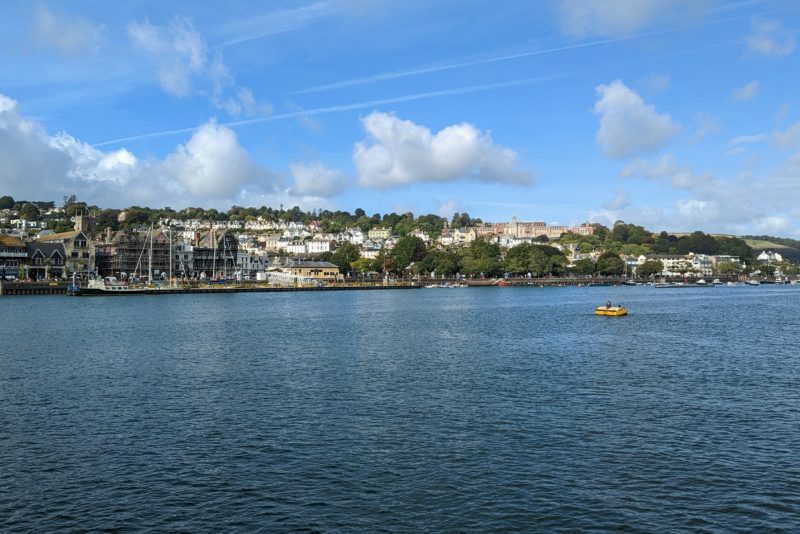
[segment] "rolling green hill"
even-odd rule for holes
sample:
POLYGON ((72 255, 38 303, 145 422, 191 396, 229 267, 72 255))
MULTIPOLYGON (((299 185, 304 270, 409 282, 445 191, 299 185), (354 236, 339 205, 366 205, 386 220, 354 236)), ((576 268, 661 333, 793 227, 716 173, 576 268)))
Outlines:
POLYGON ((800 242, 794 240, 783 238, 776 238, 769 236, 746 236, 742 239, 753 249, 756 254, 766 250, 774 251, 782 255, 784 259, 794 262, 800 262, 800 242))

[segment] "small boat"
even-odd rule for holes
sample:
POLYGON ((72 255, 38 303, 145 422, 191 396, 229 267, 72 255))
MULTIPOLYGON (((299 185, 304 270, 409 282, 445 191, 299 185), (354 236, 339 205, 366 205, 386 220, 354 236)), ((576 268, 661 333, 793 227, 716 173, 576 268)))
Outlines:
POLYGON ((760 282, 757 280, 749 280, 745 283, 747 283, 747 285, 751 285, 756 286, 760 285, 760 282))
POLYGON ((719 278, 715 278, 712 282, 713 285, 722 285, 723 283, 719 278))
POLYGON ((595 315, 608 316, 627 316, 627 309, 620 305, 614 306, 608 303, 606 305, 595 308, 595 315))

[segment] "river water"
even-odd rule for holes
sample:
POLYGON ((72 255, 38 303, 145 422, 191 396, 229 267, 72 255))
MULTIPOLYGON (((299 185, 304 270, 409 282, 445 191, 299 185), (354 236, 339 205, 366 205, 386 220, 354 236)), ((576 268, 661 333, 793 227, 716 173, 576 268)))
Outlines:
POLYGON ((70 298, 57 296, 0 297, 0 531, 37 531, 488 532, 575 531, 796 531, 800 530, 800 287, 792 286, 685 289, 638 287, 421 289, 417 290, 70 298), (629 306, 629 317, 594 317, 592 308, 609 300, 629 306))

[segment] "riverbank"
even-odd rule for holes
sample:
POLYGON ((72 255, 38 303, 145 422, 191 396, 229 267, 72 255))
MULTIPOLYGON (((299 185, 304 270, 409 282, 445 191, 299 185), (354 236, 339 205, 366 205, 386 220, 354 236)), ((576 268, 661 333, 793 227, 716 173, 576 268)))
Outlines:
MULTIPOLYGON (((345 283, 319 286, 302 286, 292 287, 276 286, 254 283, 228 284, 197 284, 178 286, 170 286, 166 285, 149 287, 142 292, 134 293, 140 295, 194 294, 205 293, 215 293, 219 294, 230 293, 271 292, 307 292, 357 290, 419 289, 421 285, 405 282, 396 282, 384 284, 345 283)), ((68 282, 5 282, 0 284, 0 296, 60 295, 67 295, 68 282)), ((120 296, 126 293, 108 292, 98 296, 120 296)))
MULTIPOLYGON (((147 289, 144 293, 149 295, 164 294, 256 292, 338 291, 353 290, 411 289, 433 284, 452 283, 464 284, 470 287, 485 287, 524 286, 547 287, 604 286, 626 286, 644 283, 628 279, 595 277, 504 278, 451 279, 438 280, 424 279, 405 281, 373 282, 350 281, 318 286, 304 286, 290 287, 269 285, 262 282, 246 281, 237 283, 215 284, 194 281, 176 286, 165 284, 147 289)), ((69 281, 28 282, 16 281, 0 282, 0 296, 45 295, 66 294, 69 281)), ((669 279, 665 282, 685 282, 685 279, 669 279)), ((736 281, 735 278, 723 278, 723 282, 736 281)))

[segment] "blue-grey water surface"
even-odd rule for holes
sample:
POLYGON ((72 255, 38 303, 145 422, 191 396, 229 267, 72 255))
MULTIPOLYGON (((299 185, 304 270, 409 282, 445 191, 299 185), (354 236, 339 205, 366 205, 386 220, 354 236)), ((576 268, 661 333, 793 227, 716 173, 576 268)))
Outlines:
POLYGON ((611 288, 485 288, 321 293, 139 296, 118 298, 0 297, 0 531, 512 532, 567 531, 796 531, 800 530, 800 292, 798 285, 699 289, 611 288), (629 306, 628 318, 595 317, 592 309, 609 299, 629 306))

